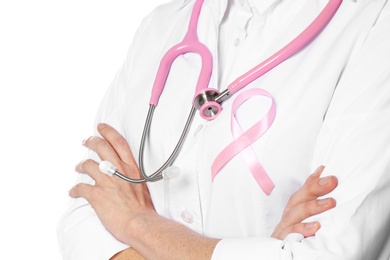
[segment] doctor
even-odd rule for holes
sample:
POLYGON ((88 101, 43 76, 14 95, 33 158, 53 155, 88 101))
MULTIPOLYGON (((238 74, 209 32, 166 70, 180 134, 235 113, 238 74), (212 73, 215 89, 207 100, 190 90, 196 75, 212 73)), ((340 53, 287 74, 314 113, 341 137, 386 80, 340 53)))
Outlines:
MULTIPOLYGON (((224 109, 216 120, 208 122, 200 117, 195 118, 185 143, 174 165, 181 170, 177 178, 149 184, 134 185, 100 173, 97 161, 108 160, 130 177, 137 177, 139 172, 132 155, 138 158, 140 141, 152 84, 161 56, 182 38, 195 1, 176 1, 159 7, 145 19, 135 38, 126 60, 107 93, 98 112, 96 137, 87 138, 84 145, 91 150, 89 158, 75 168, 81 173, 79 183, 69 193, 74 199, 59 225, 59 240, 64 259, 107 259, 123 250, 117 257, 132 251, 125 249, 130 245, 144 257, 154 259, 198 259, 202 258, 225 259, 388 259, 390 255, 390 204, 386 202, 390 194, 390 69, 390 4, 384 0, 344 0, 335 16, 317 38, 297 54, 246 87, 250 89, 261 88, 271 93, 277 106, 277 114, 274 123, 263 136, 250 145, 275 186, 267 195, 253 179, 244 157, 240 154, 229 161, 212 181, 210 169, 215 159, 234 138, 230 130, 233 97, 223 104, 224 109)), ((323 8, 327 1, 317 0, 290 1, 206 0, 199 19, 198 37, 212 51, 214 62, 210 85, 221 91, 231 82, 282 47, 305 28, 323 8)), ((146 172, 152 172, 164 162, 176 143, 190 107, 200 63, 197 55, 185 54, 175 61, 155 114, 145 153, 146 172)), ((244 130, 260 120, 269 105, 263 97, 252 97, 234 113, 244 130)))

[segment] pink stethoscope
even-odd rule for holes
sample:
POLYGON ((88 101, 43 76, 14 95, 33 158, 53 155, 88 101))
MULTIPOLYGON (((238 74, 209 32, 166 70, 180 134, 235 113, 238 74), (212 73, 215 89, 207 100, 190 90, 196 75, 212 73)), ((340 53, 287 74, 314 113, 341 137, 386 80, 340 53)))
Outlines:
MULTIPOLYGON (((171 166, 176 158, 184 142, 195 114, 196 110, 199 110, 200 116, 207 120, 212 120, 216 118, 222 110, 221 106, 222 102, 296 53, 316 37, 332 18, 341 4, 342 0, 330 0, 325 7, 312 23, 302 32, 288 44, 271 56, 235 80, 222 92, 208 87, 210 79, 212 73, 213 61, 211 53, 207 47, 198 40, 197 31, 198 20, 204 0, 196 0, 190 19, 188 30, 183 40, 179 43, 171 48, 163 57, 160 63, 152 90, 149 109, 146 120, 140 145, 139 158, 139 166, 142 177, 139 179, 134 179, 123 175, 112 165, 105 160, 99 164, 101 171, 112 176, 117 176, 129 182, 135 183, 152 182, 164 179, 169 179, 175 177, 179 174, 179 170, 175 166, 171 166), (193 105, 180 138, 172 153, 163 165, 151 175, 145 174, 143 159, 145 142, 150 130, 153 114, 165 85, 172 64, 177 57, 187 53, 195 53, 200 56, 202 65, 193 100, 193 105)), ((246 136, 242 138, 237 138, 236 143, 232 143, 231 147, 224 150, 216 159, 212 167, 212 178, 214 179, 216 174, 231 157, 243 150, 251 144, 251 142, 245 144, 246 136), (228 157, 227 161, 219 158, 224 158, 228 157)), ((270 109, 269 117, 264 120, 268 121, 268 127, 264 127, 264 122, 261 122, 256 126, 248 130, 255 140, 261 136, 269 127, 272 122, 276 112, 274 102, 270 109)), ((268 194, 272 189, 273 185, 264 172, 262 175, 254 176, 260 187, 268 194)), ((264 95, 274 99, 264 89, 259 93, 250 93, 250 95, 264 95)), ((242 129, 232 126, 232 131, 242 135, 242 129)), ((248 97, 240 97, 243 103, 248 97)), ((251 91, 256 91, 256 89, 251 89, 251 91)))

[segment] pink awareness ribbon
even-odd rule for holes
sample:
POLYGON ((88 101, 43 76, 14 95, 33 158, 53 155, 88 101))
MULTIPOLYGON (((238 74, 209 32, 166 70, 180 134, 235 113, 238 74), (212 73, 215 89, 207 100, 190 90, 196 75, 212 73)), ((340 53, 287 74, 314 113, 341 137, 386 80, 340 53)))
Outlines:
POLYGON ((241 152, 243 152, 243 157, 254 178, 259 186, 268 196, 274 188, 274 184, 258 159, 251 145, 253 143, 257 140, 271 127, 276 115, 276 104, 271 94, 265 90, 258 88, 253 88, 243 92, 233 101, 231 117, 231 129, 234 140, 227 146, 223 149, 221 153, 217 156, 212 165, 212 181, 213 181, 222 168, 234 157, 241 152), (271 99, 271 105, 268 111, 260 120, 247 130, 244 132, 239 123, 235 115, 238 108, 249 99, 258 95, 267 97, 271 99))

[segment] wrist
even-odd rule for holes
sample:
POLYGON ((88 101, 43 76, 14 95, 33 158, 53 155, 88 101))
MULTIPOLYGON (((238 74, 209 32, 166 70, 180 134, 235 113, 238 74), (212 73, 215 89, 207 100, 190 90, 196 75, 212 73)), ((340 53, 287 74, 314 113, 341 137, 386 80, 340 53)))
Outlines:
POLYGON ((144 238, 148 228, 150 227, 152 223, 156 221, 159 217, 162 218, 153 210, 148 210, 146 211, 138 214, 134 216, 130 219, 128 221, 125 230, 124 228, 125 234, 125 239, 126 237, 125 243, 131 245, 131 246, 135 246, 136 244, 141 242, 140 239, 144 238))
POLYGON ((160 216, 154 211, 142 213, 133 217, 129 222, 126 230, 128 239, 127 243, 147 258, 155 259, 157 257, 160 259, 210 259, 214 249, 219 240, 217 239, 209 238, 195 232, 180 224, 160 216), (198 250, 194 250, 195 246, 198 250))

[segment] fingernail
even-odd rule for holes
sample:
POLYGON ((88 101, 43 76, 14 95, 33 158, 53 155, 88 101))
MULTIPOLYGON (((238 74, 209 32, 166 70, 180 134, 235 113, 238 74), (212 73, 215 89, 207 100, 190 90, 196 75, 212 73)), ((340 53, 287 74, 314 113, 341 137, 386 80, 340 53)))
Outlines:
POLYGON ((329 203, 329 198, 325 198, 327 199, 321 199, 317 200, 317 204, 320 205, 324 205, 329 203))
POLYGON ((326 177, 322 178, 319 180, 319 184, 320 186, 324 186, 326 185, 330 182, 331 178, 331 176, 326 177))
POLYGON ((316 227, 318 224, 318 222, 309 222, 311 223, 306 223, 304 224, 305 228, 311 229, 312 228, 316 227))
POLYGON ((103 123, 99 123, 97 126, 97 127, 100 131, 102 129, 107 125, 103 123))
POLYGON ((324 167, 325 166, 319 166, 312 175, 314 178, 314 176, 318 176, 324 167))

